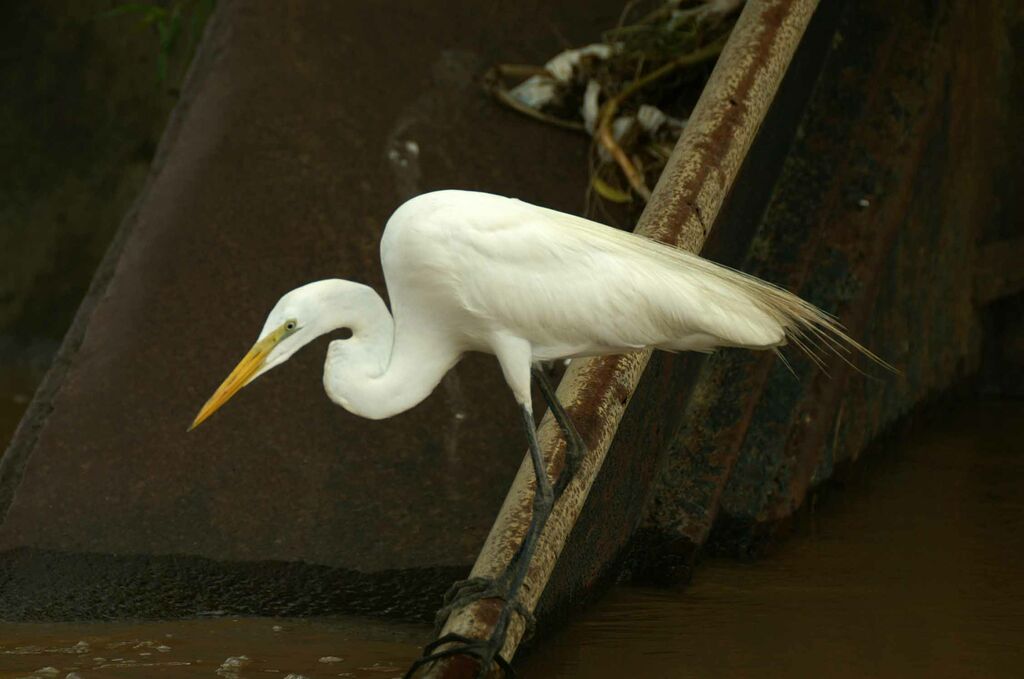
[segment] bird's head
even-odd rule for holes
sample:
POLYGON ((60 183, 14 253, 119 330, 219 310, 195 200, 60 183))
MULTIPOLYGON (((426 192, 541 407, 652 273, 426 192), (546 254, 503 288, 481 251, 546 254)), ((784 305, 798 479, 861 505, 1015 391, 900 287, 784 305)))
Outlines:
POLYGON ((288 360, 295 352, 321 335, 334 329, 328 310, 339 308, 338 299, 350 296, 350 288, 365 287, 348 281, 327 280, 311 283, 291 291, 283 296, 270 312, 255 344, 202 407, 189 429, 194 429, 223 405, 242 388, 264 373, 288 360))

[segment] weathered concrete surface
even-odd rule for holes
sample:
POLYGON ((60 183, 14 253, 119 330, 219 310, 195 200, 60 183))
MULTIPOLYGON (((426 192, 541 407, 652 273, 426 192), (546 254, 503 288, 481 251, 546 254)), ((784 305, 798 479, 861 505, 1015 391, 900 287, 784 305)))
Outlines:
POLYGON ((911 408, 977 370, 983 323, 973 281, 980 264, 976 248, 998 230, 994 187, 1006 163, 1000 135, 1009 134, 1010 71, 1015 59, 1007 38, 1016 19, 1008 3, 849 3, 825 68, 758 231, 739 266, 790 289, 841 318, 853 334, 904 372, 896 377, 868 368, 869 378, 834 360, 824 375, 806 361, 795 361, 796 378, 771 357, 725 351, 699 364, 686 388, 691 391, 678 434, 648 504, 633 565, 638 576, 655 579, 687 577, 695 552, 710 540, 714 548, 731 554, 754 555, 766 546, 812 488, 830 477, 836 465, 857 458, 873 437, 911 408))
POLYGON ((391 421, 370 423, 343 412, 325 398, 320 382, 325 340, 245 390, 222 412, 191 435, 184 432, 194 412, 252 341, 278 295, 308 280, 339 275, 367 282, 382 290, 376 247, 386 218, 405 196, 440 187, 482 188, 573 211, 583 197, 565 188, 586 186, 586 143, 503 110, 482 95, 476 78, 494 61, 542 62, 566 40, 581 43, 615 21, 620 3, 520 3, 495 9, 464 1, 439 9, 435 3, 220 3, 164 141, 144 196, 128 217, 50 374, 4 457, 0 474, 0 618, 187 614, 210 608, 258 613, 307 613, 346 609, 421 615, 433 608, 455 572, 464 572, 479 549, 523 452, 513 404, 491 359, 472 357, 425 404, 391 421), (336 577, 347 572, 357 587, 341 587, 336 577), (319 596, 321 586, 353 596, 319 596), (276 596, 285 577, 290 597, 276 596), (213 593, 190 600, 193 590, 213 593))

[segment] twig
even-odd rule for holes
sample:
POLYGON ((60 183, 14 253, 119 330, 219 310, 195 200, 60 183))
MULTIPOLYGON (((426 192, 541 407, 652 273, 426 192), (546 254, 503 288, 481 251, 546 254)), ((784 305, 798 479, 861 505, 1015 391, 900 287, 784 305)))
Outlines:
POLYGON ((562 119, 557 117, 546 114, 523 104, 510 95, 504 88, 498 87, 494 87, 493 94, 497 97, 500 102, 521 113, 541 121, 567 129, 578 131, 586 133, 585 127, 580 123, 574 121, 562 119))
POLYGON ((529 75, 550 75, 545 69, 526 66, 512 65, 500 65, 495 67, 489 75, 488 80, 490 80, 489 88, 492 94, 502 103, 516 111, 540 121, 563 128, 587 133, 583 124, 576 121, 563 119, 550 115, 526 105, 512 96, 502 83, 501 76, 506 75, 518 75, 525 72, 529 75))
POLYGON ((728 37, 727 32, 715 41, 703 47, 669 61, 645 76, 635 81, 616 95, 605 102, 599 112, 595 134, 595 138, 601 143, 615 160, 626 177, 632 189, 646 201, 650 198, 651 192, 647 187, 642 175, 616 141, 612 132, 611 125, 620 106, 638 91, 679 68, 696 64, 716 56, 720 53, 728 37))
POLYGON ((504 76, 520 78, 524 79, 531 76, 542 76, 551 77, 550 73, 545 67, 526 64, 497 64, 492 70, 496 72, 498 76, 504 76))

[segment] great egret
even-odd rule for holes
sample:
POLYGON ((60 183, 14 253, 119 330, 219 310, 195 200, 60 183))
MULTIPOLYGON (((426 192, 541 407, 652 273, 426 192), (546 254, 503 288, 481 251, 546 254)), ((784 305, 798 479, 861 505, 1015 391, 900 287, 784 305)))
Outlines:
MULTIPOLYGON (((344 280, 321 280, 285 293, 270 313, 255 345, 203 406, 190 428, 196 427, 252 380, 285 361, 309 341, 340 328, 351 328, 351 337, 329 343, 323 379, 327 396, 351 413, 373 419, 389 418, 422 402, 466 351, 494 353, 521 412, 537 483, 532 520, 518 553, 502 581, 463 596, 497 596, 507 601, 500 622, 488 643, 459 639, 465 645, 457 650, 477 654, 486 673, 501 648, 508 619, 543 525, 566 475, 553 487, 545 472, 535 433, 531 397, 531 374, 543 378, 536 364, 546 360, 619 353, 650 347, 674 351, 711 351, 718 347, 775 348, 790 340, 814 357, 815 346, 838 350, 849 347, 881 361, 845 334, 830 316, 782 289, 675 248, 575 216, 496 195, 450 189, 421 195, 403 204, 388 221, 381 242, 381 258, 392 311, 371 287, 344 280)), ((583 444, 550 385, 541 379, 542 391, 567 440, 572 460, 582 454, 583 444)))

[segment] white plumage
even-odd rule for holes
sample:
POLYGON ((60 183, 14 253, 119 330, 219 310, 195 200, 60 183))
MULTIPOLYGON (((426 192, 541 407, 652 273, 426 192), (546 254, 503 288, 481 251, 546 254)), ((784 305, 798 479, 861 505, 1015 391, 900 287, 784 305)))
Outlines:
POLYGON ((383 266, 396 317, 426 309, 446 311, 430 320, 449 326, 448 330, 469 335, 467 348, 488 352, 492 333, 506 333, 528 340, 534 360, 625 352, 649 346, 675 351, 706 351, 725 346, 765 349, 780 346, 792 338, 806 348, 808 338, 865 350, 846 336, 828 315, 784 290, 687 252, 589 220, 496 195, 463 191, 439 191, 414 198, 399 208, 388 223, 381 245, 383 266))
POLYGON ((342 327, 352 328, 352 338, 331 342, 323 376, 328 396, 354 413, 375 419, 392 416, 422 401, 467 350, 495 354, 517 401, 530 408, 530 367, 536 361, 624 352, 649 347, 673 351, 711 351, 720 346, 771 349, 792 341, 818 361, 815 349, 826 348, 839 352, 854 349, 881 363, 879 359, 846 335, 829 315, 780 288, 678 249, 591 221, 502 196, 469 191, 447 190, 420 195, 403 204, 388 221, 381 243, 381 256, 392 312, 371 288, 344 280, 315 281, 286 294, 270 313, 256 346, 200 412, 193 427, 252 379, 284 361, 313 338, 342 327))

